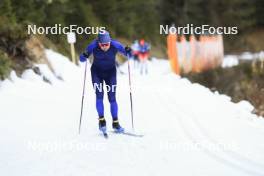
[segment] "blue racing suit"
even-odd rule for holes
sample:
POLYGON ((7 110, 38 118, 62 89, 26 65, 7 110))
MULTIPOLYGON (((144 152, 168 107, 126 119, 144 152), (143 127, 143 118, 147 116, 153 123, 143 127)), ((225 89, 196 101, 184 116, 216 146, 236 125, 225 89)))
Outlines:
POLYGON ((116 74, 116 54, 119 52, 125 56, 131 55, 125 49, 123 45, 119 42, 115 40, 111 40, 110 47, 107 51, 104 51, 100 48, 97 40, 92 41, 87 47, 85 51, 80 57, 80 62, 84 62, 92 53, 94 57, 93 63, 91 67, 91 74, 93 86, 95 90, 96 96, 96 107, 99 117, 104 117, 104 106, 103 101, 104 93, 103 88, 104 82, 107 86, 107 91, 108 99, 110 103, 110 109, 113 120, 118 120, 118 107, 116 99, 116 87, 117 83, 116 74))

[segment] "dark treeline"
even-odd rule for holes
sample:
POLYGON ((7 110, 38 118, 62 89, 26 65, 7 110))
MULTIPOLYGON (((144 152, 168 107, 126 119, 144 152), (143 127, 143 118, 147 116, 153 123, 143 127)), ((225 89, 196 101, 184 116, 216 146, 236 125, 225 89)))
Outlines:
POLYGON ((161 21, 166 24, 173 22, 177 25, 183 25, 187 23, 191 23, 197 25, 207 24, 215 26, 238 26, 239 30, 242 32, 249 30, 249 28, 253 28, 264 25, 263 11, 264 9, 264 2, 261 0, 208 0, 210 1, 202 0, 166 0, 161 6, 162 17, 161 21))
MULTIPOLYGON (((0 35, 3 35, 7 30, 17 30, 20 32, 27 32, 26 24, 35 24, 41 26, 53 26, 55 23, 65 25, 76 24, 80 26, 106 26, 111 32, 114 37, 119 37, 131 40, 143 37, 155 44, 165 41, 163 36, 159 35, 159 24, 174 24, 180 26, 190 23, 197 25, 207 24, 217 26, 239 26, 239 36, 249 31, 260 28, 264 26, 264 0, 171 0, 89 0, 1 0, 0 9, 0 35)), ((65 36, 59 35, 51 35, 47 37, 53 42, 64 47, 66 40, 65 36)), ((93 37, 83 35, 78 37, 77 49, 83 48, 83 44, 93 39, 93 37)))

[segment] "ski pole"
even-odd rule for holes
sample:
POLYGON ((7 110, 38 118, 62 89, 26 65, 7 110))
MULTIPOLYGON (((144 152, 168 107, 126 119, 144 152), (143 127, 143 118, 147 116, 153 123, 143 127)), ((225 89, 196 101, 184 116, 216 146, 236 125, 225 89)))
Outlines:
POLYGON ((84 76, 83 89, 82 95, 81 106, 80 120, 79 123, 79 135, 81 130, 82 117, 83 109, 83 105, 85 90, 86 77, 87 69, 87 61, 86 59, 85 68, 84 76))
POLYGON ((133 108, 132 93, 131 82, 130 67, 130 60, 128 60, 128 67, 129 81, 130 96, 130 102, 131 110, 131 114, 132 128, 134 131, 134 125, 133 112, 133 108))

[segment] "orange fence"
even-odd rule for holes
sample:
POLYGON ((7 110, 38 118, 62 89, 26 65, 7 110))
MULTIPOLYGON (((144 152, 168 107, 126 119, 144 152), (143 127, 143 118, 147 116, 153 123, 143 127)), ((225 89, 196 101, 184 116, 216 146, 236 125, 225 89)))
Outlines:
POLYGON ((195 72, 199 72, 215 68, 221 65, 223 57, 223 40, 222 35, 206 36, 200 36, 198 41, 194 35, 191 35, 188 41, 184 35, 180 36, 180 37, 174 34, 169 34, 167 38, 167 50, 172 70, 177 74, 184 73, 195 72))
POLYGON ((167 40, 167 49, 168 55, 170 62, 171 67, 173 72, 177 73, 175 74, 180 74, 178 59, 177 48, 176 50, 177 45, 176 47, 177 41, 176 43, 177 39, 177 36, 175 35, 168 35, 167 40))

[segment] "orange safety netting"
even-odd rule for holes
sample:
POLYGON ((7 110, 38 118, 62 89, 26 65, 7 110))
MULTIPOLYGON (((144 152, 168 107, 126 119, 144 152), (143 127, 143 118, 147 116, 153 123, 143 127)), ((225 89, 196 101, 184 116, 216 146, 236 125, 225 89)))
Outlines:
POLYGON ((184 35, 179 37, 179 41, 177 41, 177 35, 173 34, 169 34, 167 38, 167 43, 168 55, 173 72, 180 74, 180 72, 186 73, 191 72, 199 72, 215 68, 221 65, 224 54, 223 41, 222 35, 205 36, 201 35, 198 41, 194 35, 190 35, 189 42, 184 35))
POLYGON ((170 60, 170 64, 173 72, 177 74, 180 74, 178 59, 177 49, 176 46, 177 36, 172 34, 170 34, 167 38, 167 52, 170 59, 168 60, 170 60))

